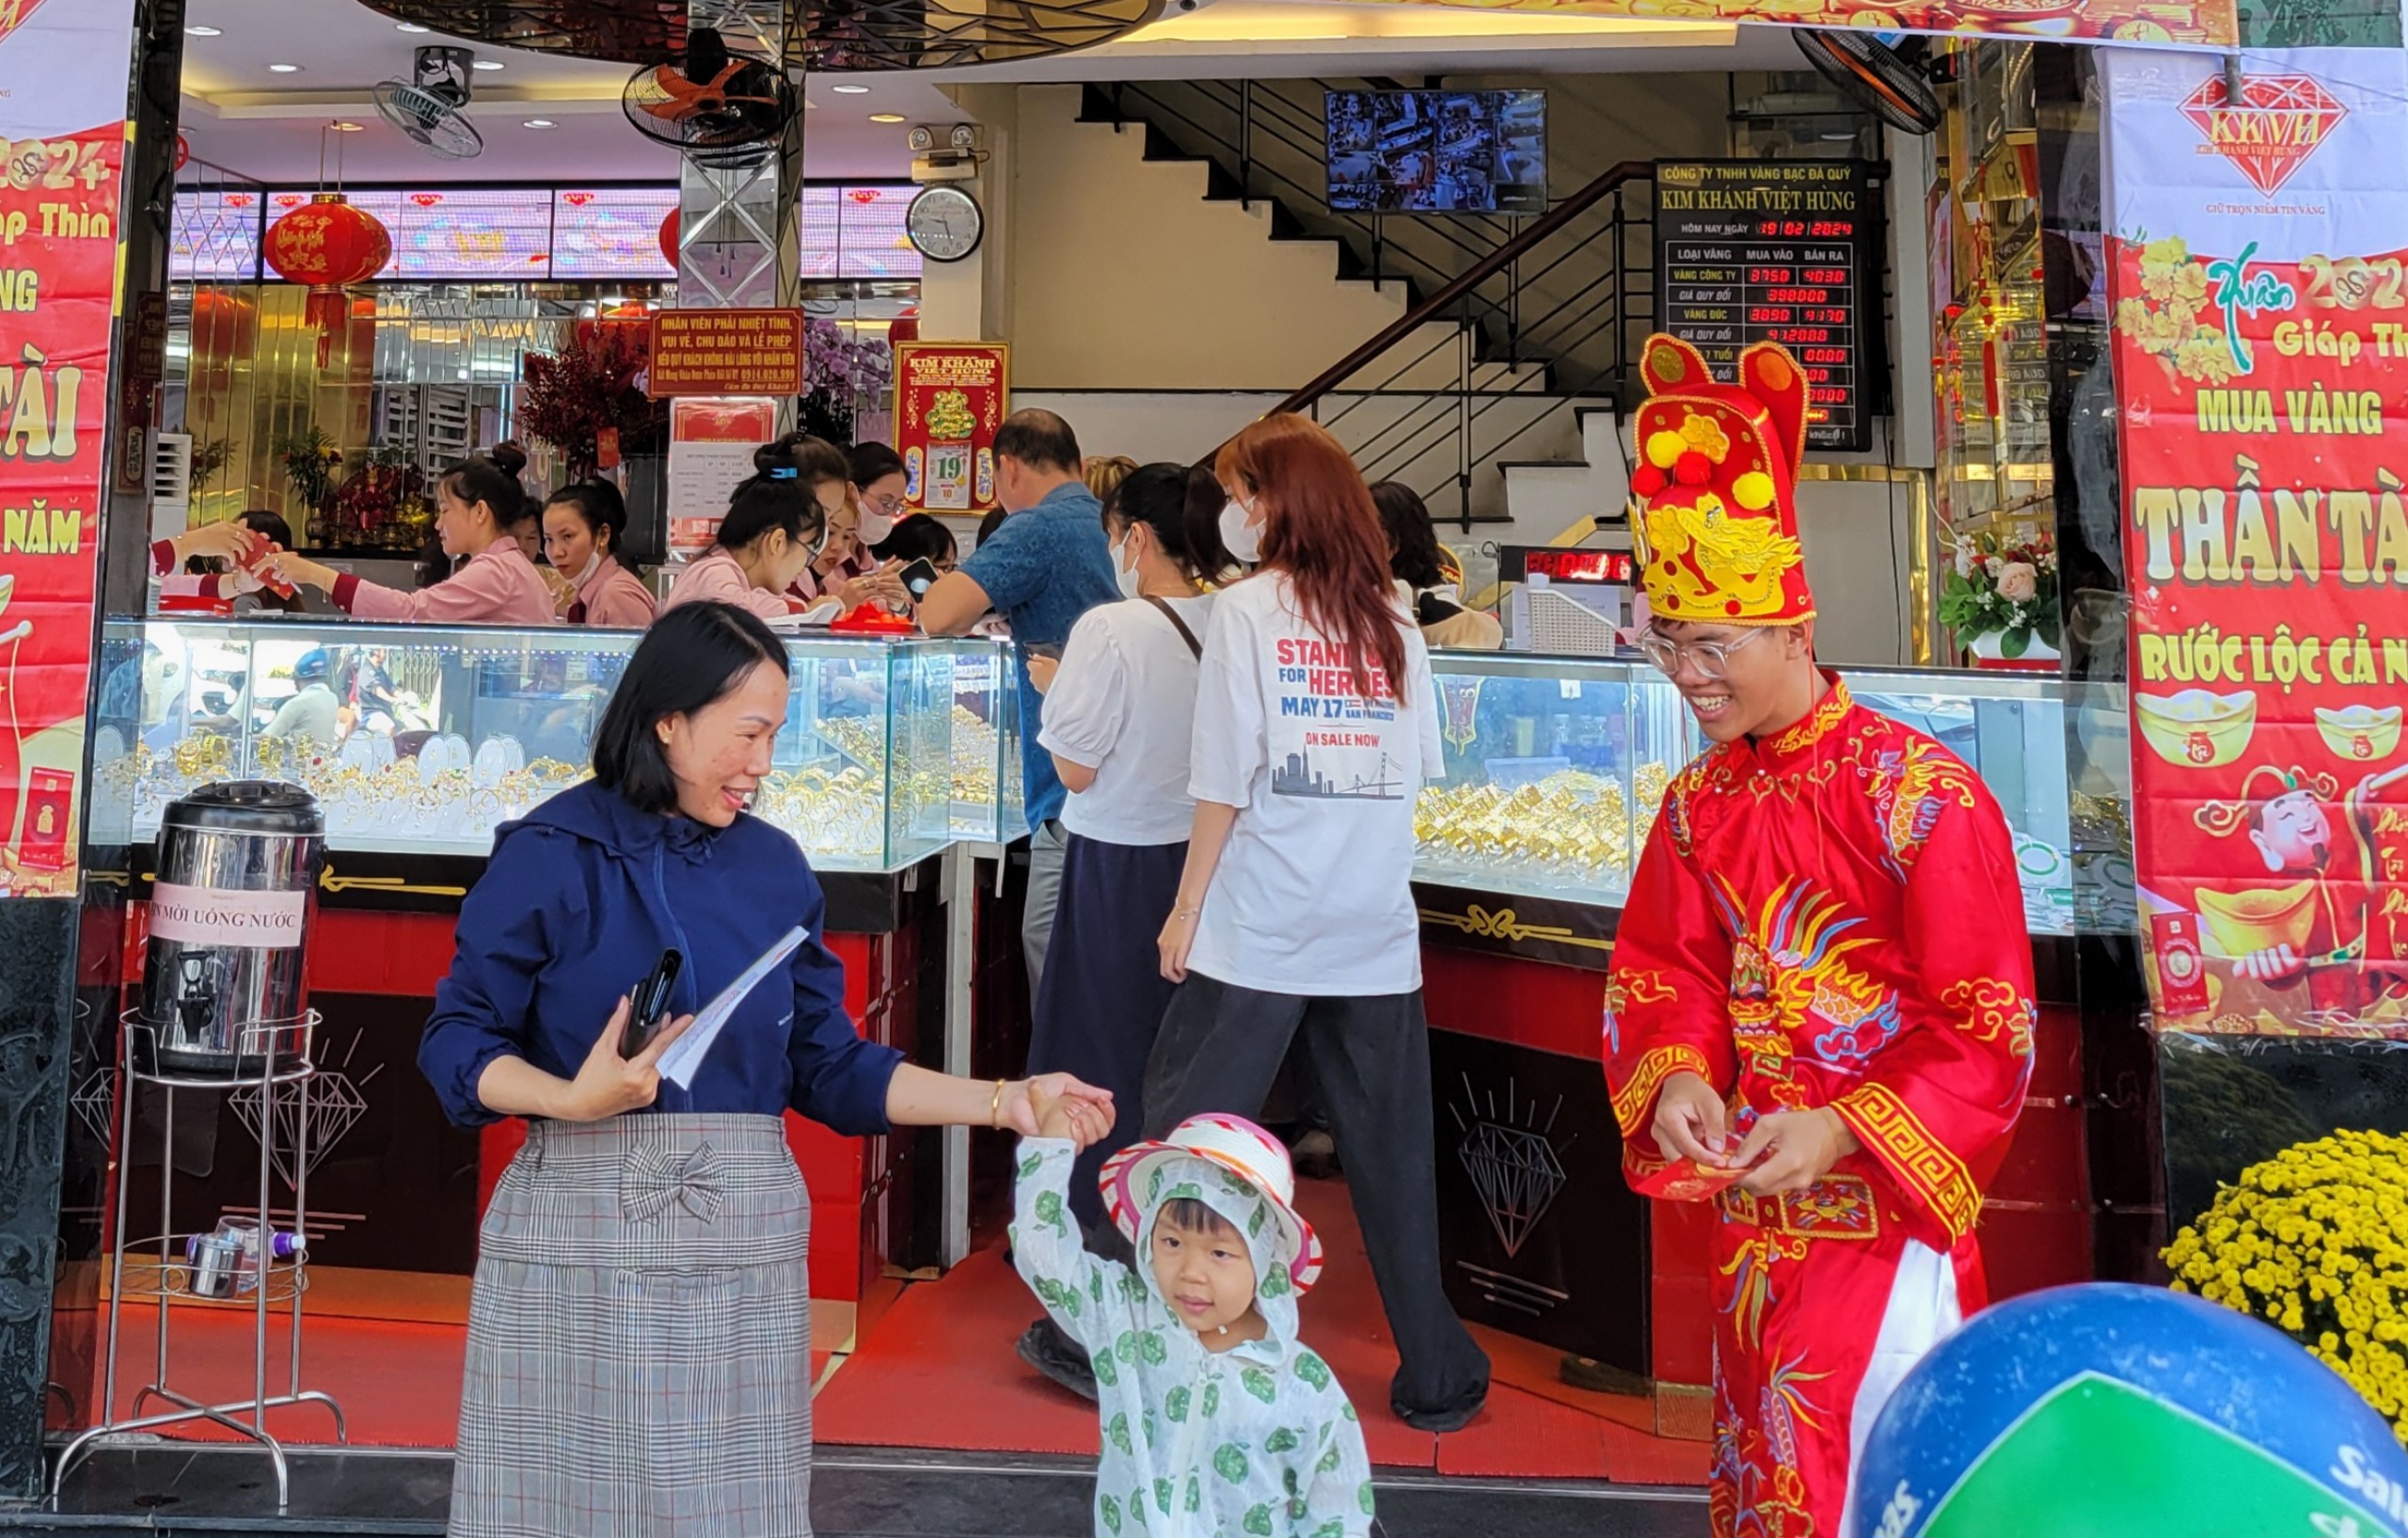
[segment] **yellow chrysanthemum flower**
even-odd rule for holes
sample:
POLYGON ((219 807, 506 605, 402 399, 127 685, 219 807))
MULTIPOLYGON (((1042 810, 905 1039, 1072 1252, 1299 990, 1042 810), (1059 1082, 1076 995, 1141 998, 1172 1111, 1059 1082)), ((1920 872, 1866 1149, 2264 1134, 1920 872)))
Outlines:
MULTIPOLYGON (((2348 1130, 2287 1150, 2246 1170, 2163 1253, 2177 1289, 2275 1324, 2352 1384, 2408 1443, 2408 1137, 2348 1130)), ((2144 258, 2152 291, 2172 295, 2189 286, 2178 274, 2190 261, 2178 238, 2151 244, 2144 258)), ((2211 334, 2174 339, 2183 363, 2204 358, 2217 340, 2211 334)), ((2158 313, 2145 318, 2148 341, 2161 343, 2189 322, 2158 313)), ((2129 317, 2119 309, 2118 322, 2130 331, 2144 330, 2129 317)))

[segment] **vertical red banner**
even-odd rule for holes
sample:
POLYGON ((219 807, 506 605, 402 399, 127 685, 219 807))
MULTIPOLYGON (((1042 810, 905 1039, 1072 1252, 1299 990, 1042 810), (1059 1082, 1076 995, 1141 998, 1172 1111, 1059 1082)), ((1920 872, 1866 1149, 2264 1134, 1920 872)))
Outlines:
POLYGON ((2220 60, 2204 55, 2119 54, 2104 57, 2113 223, 2108 247, 2124 506, 2135 867, 2157 1017, 2169 1029, 2266 1035, 2408 1035, 2408 762, 2400 729, 2408 688, 2408 67, 2398 51, 2301 50, 2247 55, 2236 94, 2220 60))
POLYGON ((132 0, 0 0, 0 892, 59 895, 74 890, 87 700, 92 658, 100 508, 108 482, 103 441, 113 401, 109 349, 119 303, 120 204, 134 34, 132 0))

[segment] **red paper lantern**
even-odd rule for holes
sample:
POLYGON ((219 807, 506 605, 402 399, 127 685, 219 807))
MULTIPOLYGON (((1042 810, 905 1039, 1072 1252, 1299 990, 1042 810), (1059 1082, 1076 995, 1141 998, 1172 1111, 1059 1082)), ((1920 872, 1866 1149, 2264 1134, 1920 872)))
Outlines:
POLYGON ((663 220, 658 232, 658 245, 663 258, 673 269, 678 268, 682 230, 682 210, 673 208, 663 220))
POLYGON ((349 204, 341 194, 323 193, 277 219, 265 234, 265 261, 285 279, 309 287, 308 317, 319 329, 318 364, 326 365, 333 337, 349 323, 350 309, 343 291, 350 285, 366 281, 381 272, 393 254, 389 233, 373 216, 349 204))

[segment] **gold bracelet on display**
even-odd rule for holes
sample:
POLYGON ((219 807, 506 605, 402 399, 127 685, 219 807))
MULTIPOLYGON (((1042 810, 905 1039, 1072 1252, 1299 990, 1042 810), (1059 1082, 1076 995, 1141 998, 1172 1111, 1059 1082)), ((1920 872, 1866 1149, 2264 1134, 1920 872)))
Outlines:
POLYGON ((990 1128, 1000 1130, 1000 1105, 1006 1085, 1006 1080, 1000 1078, 996 1082, 993 1095, 990 1104, 990 1128))

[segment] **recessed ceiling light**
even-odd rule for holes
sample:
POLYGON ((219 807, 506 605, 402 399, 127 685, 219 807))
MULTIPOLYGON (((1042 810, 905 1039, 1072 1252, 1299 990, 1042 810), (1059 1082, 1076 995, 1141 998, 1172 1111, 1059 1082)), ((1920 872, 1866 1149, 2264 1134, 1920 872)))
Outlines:
POLYGON ((554 128, 558 125, 551 119, 539 118, 526 120, 522 123, 522 127, 532 130, 546 130, 554 128))
POLYGON ((270 72, 287 74, 300 71, 303 67, 295 64, 286 63, 270 63, 267 67, 270 72))
POLYGON ((222 36, 222 30, 214 26, 202 25, 186 26, 185 31, 188 36, 205 38, 213 38, 222 36))
POLYGON ((868 86, 857 84, 840 84, 832 87, 832 90, 840 94, 866 94, 872 88, 868 86))
POLYGON ((345 120, 336 120, 329 125, 332 131, 340 133, 356 133, 364 131, 364 125, 355 121, 345 120))
POLYGON ((891 113, 876 113, 869 116, 869 121, 884 124, 901 123, 906 120, 903 115, 891 113))
POLYGON ((420 34, 432 31, 428 27, 419 24, 404 22, 396 24, 396 29, 404 33, 420 34))
POLYGON ((480 59, 473 62, 472 69, 481 71, 498 71, 505 69, 505 65, 502 61, 480 59))

